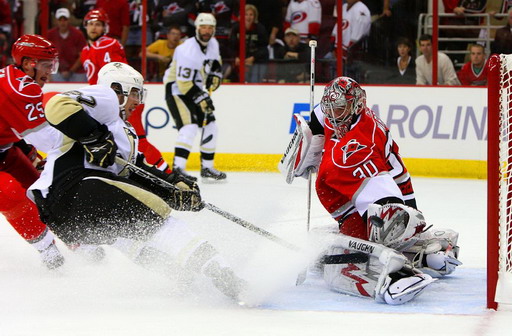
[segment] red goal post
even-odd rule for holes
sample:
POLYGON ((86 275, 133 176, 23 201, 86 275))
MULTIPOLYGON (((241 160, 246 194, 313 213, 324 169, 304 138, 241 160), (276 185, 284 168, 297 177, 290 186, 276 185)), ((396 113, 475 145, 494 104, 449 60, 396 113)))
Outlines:
POLYGON ((487 211, 488 215, 487 250, 487 307, 494 309, 504 309, 509 310, 512 306, 512 55, 502 55, 492 55, 489 61, 488 92, 488 198, 487 211))

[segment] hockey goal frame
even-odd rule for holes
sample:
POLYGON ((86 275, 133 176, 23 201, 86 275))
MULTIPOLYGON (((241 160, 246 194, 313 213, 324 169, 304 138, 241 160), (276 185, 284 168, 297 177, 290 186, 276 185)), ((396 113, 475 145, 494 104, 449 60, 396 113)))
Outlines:
POLYGON ((512 306, 512 55, 502 55, 491 55, 488 64, 488 135, 487 172, 488 176, 487 195, 487 302, 487 307, 491 309, 509 310, 512 306))

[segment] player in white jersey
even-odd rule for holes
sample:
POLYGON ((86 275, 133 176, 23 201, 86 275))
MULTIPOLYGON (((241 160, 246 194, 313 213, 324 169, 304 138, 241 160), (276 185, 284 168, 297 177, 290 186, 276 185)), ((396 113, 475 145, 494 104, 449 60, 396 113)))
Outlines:
POLYGON ((222 77, 221 60, 218 41, 214 38, 216 21, 213 15, 208 13, 200 13, 195 21, 196 31, 196 36, 188 39, 182 44, 176 48, 172 62, 166 71, 163 80, 166 91, 166 102, 178 130, 178 136, 176 141, 173 168, 188 177, 196 179, 185 173, 185 167, 196 135, 201 128, 202 130, 200 150, 201 156, 201 177, 217 180, 226 180, 226 174, 213 168, 213 162, 216 148, 217 136, 218 131, 214 114, 215 109, 210 94, 219 87, 222 77))
POLYGON ((246 283, 235 275, 231 269, 218 254, 214 247, 191 231, 186 224, 171 216, 172 209, 183 211, 200 211, 203 206, 197 185, 176 173, 168 174, 146 164, 143 155, 137 151, 138 143, 134 129, 125 121, 143 100, 143 78, 136 70, 124 63, 112 62, 104 66, 99 73, 99 84, 59 94, 50 99, 46 105, 45 116, 52 127, 46 127, 48 138, 38 141, 46 143, 48 156, 43 174, 30 188, 45 223, 67 244, 110 244, 124 253, 135 262, 152 269, 157 268, 167 273, 176 271, 176 267, 187 274, 191 272, 206 277, 223 293, 236 300, 246 283), (173 185, 163 185, 148 177, 131 173, 124 165, 115 162, 117 156, 168 182, 173 185))
POLYGON ((285 28, 289 26, 299 32, 302 42, 312 39, 317 40, 320 31, 321 17, 321 3, 317 0, 293 0, 288 4, 285 20, 285 28))
MULTIPOLYGON (((356 0, 349 0, 347 3, 343 4, 343 10, 342 14, 343 18, 343 34, 342 46, 345 51, 349 50, 351 47, 362 39, 370 34, 371 22, 371 15, 369 9, 362 1, 356 0)), ((332 34, 335 39, 335 47, 338 43, 337 28, 337 23, 333 29, 332 34)), ((337 16, 336 6, 334 9, 334 16, 337 16)))

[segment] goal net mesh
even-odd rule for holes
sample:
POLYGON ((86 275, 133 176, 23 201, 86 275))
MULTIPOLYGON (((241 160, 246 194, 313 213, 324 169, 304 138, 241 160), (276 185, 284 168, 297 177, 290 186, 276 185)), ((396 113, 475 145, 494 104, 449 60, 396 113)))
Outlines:
POLYGON ((500 165, 499 180, 499 239, 498 282, 496 290, 496 302, 503 303, 508 305, 512 304, 512 55, 500 55, 499 96, 499 161, 500 165))

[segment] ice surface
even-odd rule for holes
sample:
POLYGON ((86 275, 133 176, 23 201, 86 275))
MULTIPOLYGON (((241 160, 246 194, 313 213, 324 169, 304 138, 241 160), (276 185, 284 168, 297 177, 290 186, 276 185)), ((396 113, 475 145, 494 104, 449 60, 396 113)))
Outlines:
MULTIPOLYGON (((178 291, 168 279, 138 267, 112 248, 107 247, 107 259, 96 265, 88 264, 58 242, 67 260, 66 265, 57 271, 50 272, 41 266, 36 252, 18 236, 4 219, 0 218, 0 335, 306 335, 324 335, 354 333, 363 335, 510 335, 510 313, 485 310, 486 224, 486 181, 414 178, 414 182, 418 203, 428 222, 438 227, 449 227, 460 232, 461 260, 464 264, 452 277, 434 283, 412 302, 399 306, 377 304, 370 300, 335 293, 326 289, 321 278, 311 272, 303 286, 294 286, 296 274, 302 270, 319 246, 309 246, 306 236, 307 183, 300 179, 288 186, 280 175, 271 173, 229 173, 227 184, 200 184, 204 199, 305 249, 300 253, 293 252, 207 210, 196 213, 174 213, 213 243, 240 274, 250 281, 251 290, 248 300, 252 307, 238 307, 204 284, 197 283, 187 292, 178 291)), ((328 226, 332 221, 313 196, 311 227, 328 226)))

